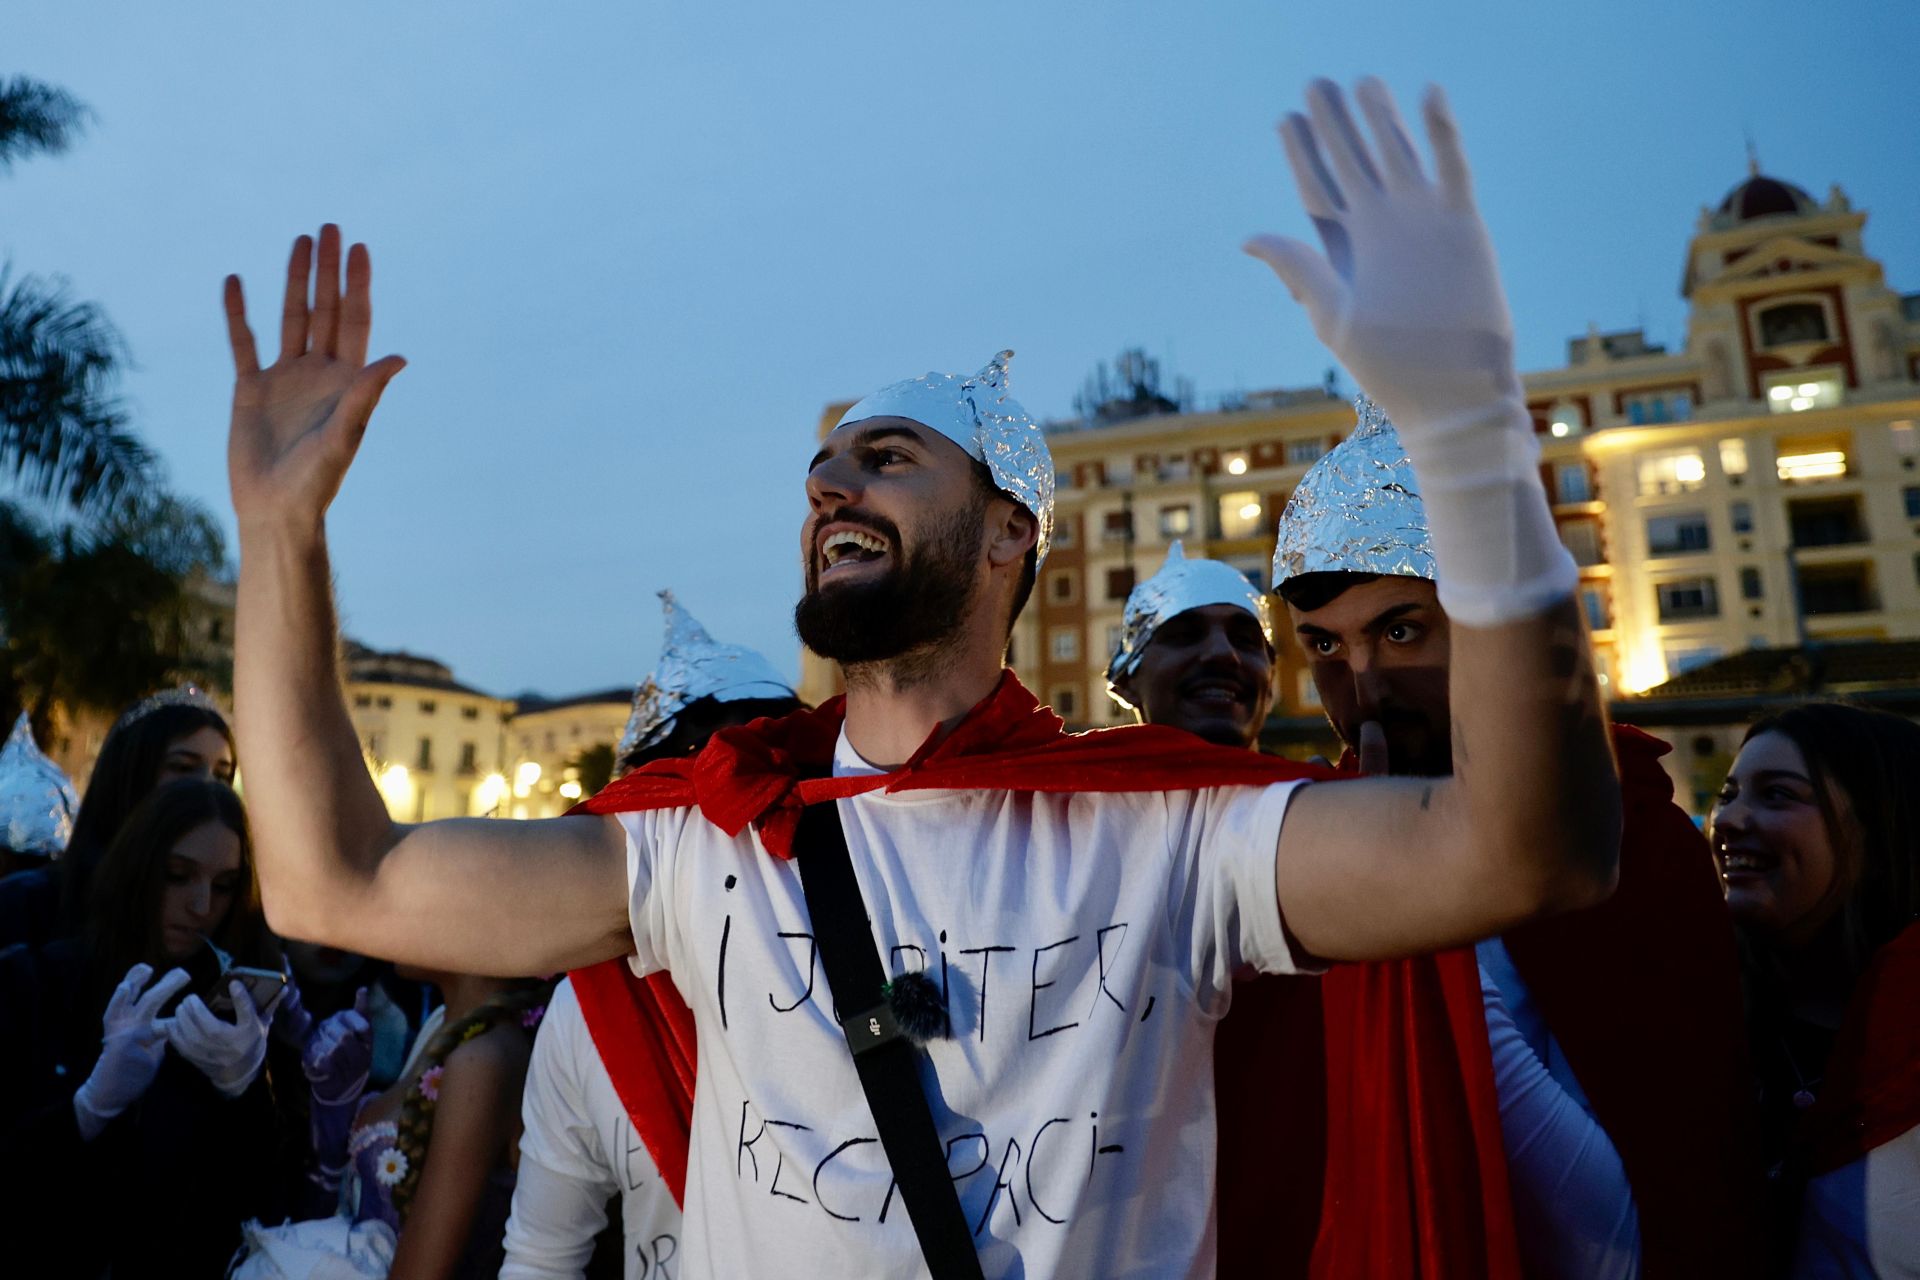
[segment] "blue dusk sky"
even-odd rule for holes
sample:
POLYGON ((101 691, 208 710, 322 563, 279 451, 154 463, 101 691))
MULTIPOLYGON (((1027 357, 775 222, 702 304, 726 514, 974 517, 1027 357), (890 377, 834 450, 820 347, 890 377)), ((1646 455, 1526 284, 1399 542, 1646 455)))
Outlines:
POLYGON ((929 369, 969 373, 1000 347, 1015 347, 1014 389, 1038 417, 1062 417, 1095 364, 1137 344, 1207 396, 1319 382, 1330 361, 1276 279, 1236 248, 1253 231, 1306 232, 1271 126, 1313 76, 1383 75, 1408 109, 1428 79, 1449 87, 1513 299, 1523 368, 1553 367, 1589 321, 1682 342, 1682 254, 1699 210, 1744 177, 1750 136, 1766 171, 1822 195, 1836 181, 1871 215, 1867 239, 1897 289, 1920 289, 1920 149, 1912 144, 1911 52, 1920 46, 1920 7, 1904 0, 1844 4, 1514 3, 812 3, 502 2, 151 3, 30 0, 8 6, 3 72, 53 81, 90 103, 97 120, 76 150, 0 178, 0 250, 17 271, 61 275, 119 325, 136 360, 123 389, 175 485, 229 519, 223 454, 231 371, 217 299, 223 274, 242 272, 267 349, 289 240, 331 218, 374 250, 377 351, 407 355, 329 521, 346 629, 367 643, 435 655, 488 691, 565 693, 635 681, 652 665, 661 633, 653 591, 670 585, 718 637, 753 644, 791 673, 803 473, 823 405, 929 369))

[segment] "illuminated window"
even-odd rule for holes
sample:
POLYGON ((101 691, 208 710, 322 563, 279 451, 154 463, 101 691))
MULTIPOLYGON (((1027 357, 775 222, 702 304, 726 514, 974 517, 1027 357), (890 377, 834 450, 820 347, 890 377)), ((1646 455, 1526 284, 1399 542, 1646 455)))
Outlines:
POLYGON ((1256 536, 1263 532, 1263 507, 1258 492, 1242 491, 1222 495, 1219 501, 1221 536, 1230 539, 1256 536))
POLYGON ((1645 454, 1638 459, 1637 473, 1639 492, 1643 497, 1696 491, 1705 479, 1705 468, 1700 452, 1694 448, 1645 454))
POLYGON ((1721 440, 1718 447, 1722 473, 1730 478, 1746 476, 1748 469, 1748 460, 1746 442, 1739 438, 1721 440))
POLYGON ((1659 555, 1685 554, 1709 550, 1711 543, 1706 513, 1695 511, 1650 517, 1648 521, 1648 548, 1650 554, 1659 555))
POLYGON ((1561 401, 1553 406, 1549 412, 1548 432, 1555 438, 1564 438, 1582 433, 1585 427, 1585 415, 1578 404, 1570 401, 1561 401))
POLYGON ((1185 504, 1161 507, 1159 514, 1159 527, 1162 537, 1168 539, 1184 537, 1192 532, 1192 508, 1185 504))
POLYGON ((1920 439, 1916 439, 1917 434, 1914 423, 1908 419, 1890 423, 1889 429, 1896 456, 1902 458, 1909 467, 1913 464, 1913 460, 1920 451, 1920 439))
POLYGON ((1841 433, 1796 436, 1779 439, 1776 446, 1776 472, 1781 481, 1792 483, 1815 481, 1845 477, 1849 470, 1849 434, 1841 433))
POLYGON ((1246 474, 1249 464, 1246 455, 1241 453, 1235 453, 1227 456, 1224 462, 1224 469, 1230 476, 1240 476, 1246 474))
POLYGON ((1053 631, 1050 636, 1050 653, 1054 660, 1064 662, 1077 661, 1080 654, 1080 638, 1077 629, 1061 628, 1053 631))
POLYGON ((1768 375, 1764 391, 1769 407, 1774 413, 1789 413, 1836 406, 1841 403, 1842 382, 1839 372, 1834 370, 1790 371, 1768 375))

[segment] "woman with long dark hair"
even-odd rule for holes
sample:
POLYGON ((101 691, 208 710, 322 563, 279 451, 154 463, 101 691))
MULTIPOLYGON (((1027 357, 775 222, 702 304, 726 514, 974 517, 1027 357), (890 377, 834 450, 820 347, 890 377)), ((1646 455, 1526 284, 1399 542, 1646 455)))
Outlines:
POLYGON ((225 783, 188 777, 164 783, 134 807, 93 871, 87 929, 78 937, 0 951, 0 1045, 0 1199, 22 1228, 7 1232, 8 1269, 35 1275, 145 1274, 162 1257, 179 1274, 217 1275, 236 1245, 245 1218, 275 1211, 282 1180, 269 1175, 284 1148, 263 1067, 279 951, 263 920, 244 807, 225 783), (265 1009, 235 972, 253 969, 265 1009))
POLYGON ((1753 1053, 1776 1210, 1773 1220, 1798 1231, 1797 1243, 1780 1245, 1796 1276, 1920 1275, 1920 726, 1896 716, 1838 703, 1808 703, 1765 718, 1751 725, 1712 814, 1712 844, 1745 953, 1753 1053))
POLYGON ((47 867, 18 872, 0 881, 0 948, 22 941, 38 947, 56 938, 78 936, 85 927, 92 877, 118 830, 137 804, 160 783, 174 777, 201 777, 231 784, 234 777, 234 743, 226 720, 205 692, 188 687, 160 692, 128 709, 110 730, 95 761, 63 855, 47 867))

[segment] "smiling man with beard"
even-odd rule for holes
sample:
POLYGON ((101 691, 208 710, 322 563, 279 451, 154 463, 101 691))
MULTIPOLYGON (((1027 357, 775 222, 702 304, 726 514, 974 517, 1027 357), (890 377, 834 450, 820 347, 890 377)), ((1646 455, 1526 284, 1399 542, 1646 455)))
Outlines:
POLYGON ((1175 540, 1160 571, 1131 591, 1123 612, 1123 639, 1106 672, 1109 694, 1141 722, 1181 728, 1217 745, 1246 748, 1254 746, 1273 699, 1271 676, 1274 656, 1270 601, 1231 566, 1211 559, 1185 557, 1182 543, 1175 540))
POLYGON ((1397 403, 1423 470, 1450 499, 1433 512, 1455 620, 1474 640, 1453 663, 1459 769, 1447 780, 1370 779, 1303 787, 1324 772, 1145 725, 1074 737, 1004 667, 1009 629, 1049 545, 1054 475, 1043 432, 1008 395, 1003 359, 971 378, 929 374, 869 396, 829 434, 805 474, 803 631, 842 667, 848 694, 820 708, 717 732, 699 754, 630 772, 567 818, 394 823, 368 775, 339 684, 324 518, 398 357, 368 363, 370 261, 358 245, 343 258, 337 228, 295 243, 278 362, 261 369, 236 278, 226 288, 237 377, 228 457, 242 547, 234 683, 267 908, 278 931, 444 970, 531 974, 628 955, 636 973, 670 971, 697 1033, 681 1271, 690 1275, 1206 1277, 1214 1272, 1215 1110, 1205 1079, 1235 976, 1457 946, 1611 891, 1620 810, 1601 706, 1572 594, 1577 578, 1534 475, 1530 422, 1513 367, 1511 323, 1450 112, 1436 90, 1424 104, 1433 177, 1377 80, 1358 91, 1376 141, 1363 140, 1339 88, 1318 80, 1282 133, 1304 201, 1330 255, 1272 236, 1252 241, 1360 382, 1397 403), (820 976, 821 934, 867 934, 887 1003, 844 1007, 820 976), (928 1133, 897 1145, 869 1096, 866 1035, 905 1070, 928 1133), (857 901, 817 913, 815 873, 837 877, 857 901))

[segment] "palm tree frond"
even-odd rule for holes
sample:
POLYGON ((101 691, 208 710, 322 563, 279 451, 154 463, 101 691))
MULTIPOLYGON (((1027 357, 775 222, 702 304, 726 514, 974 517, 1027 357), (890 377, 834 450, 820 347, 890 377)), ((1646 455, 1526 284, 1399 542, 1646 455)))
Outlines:
POLYGON ((79 99, 62 89, 21 76, 0 82, 0 172, 9 171, 16 162, 38 154, 55 154, 65 150, 85 126, 92 113, 79 99))

